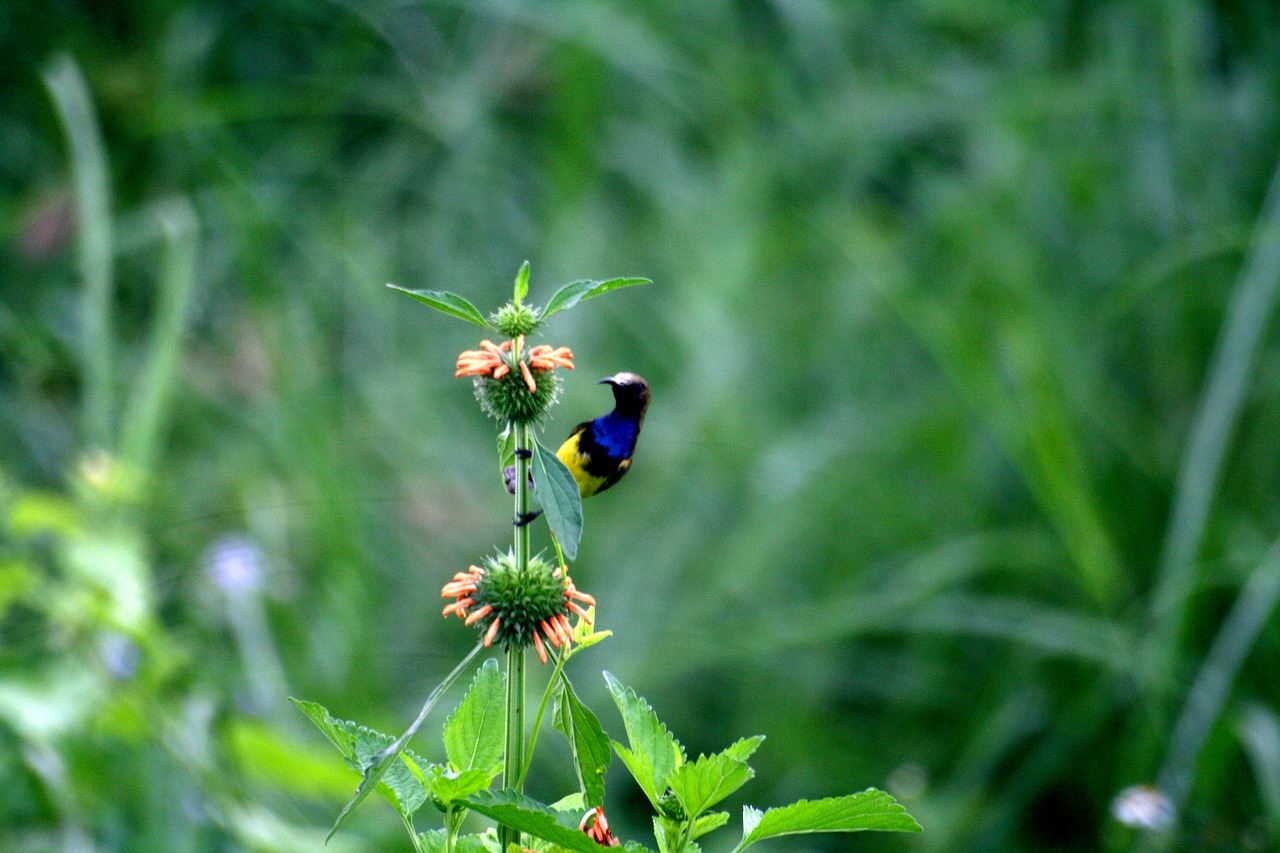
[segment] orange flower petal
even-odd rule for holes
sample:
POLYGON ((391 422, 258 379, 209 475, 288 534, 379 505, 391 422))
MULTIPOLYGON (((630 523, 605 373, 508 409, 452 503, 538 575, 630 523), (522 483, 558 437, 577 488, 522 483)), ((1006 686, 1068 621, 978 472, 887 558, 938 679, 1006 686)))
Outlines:
POLYGON ((536 385, 526 362, 520 361, 520 368, 527 386, 531 394, 536 393, 536 385))
POLYGON ((484 645, 487 649, 491 644, 497 633, 500 622, 500 618, 495 618, 486 633, 484 639, 484 645))
POLYGON ((492 605, 485 605, 467 617, 464 624, 469 626, 483 618, 493 611, 492 605))
POLYGON ((588 611, 584 609, 575 602, 571 601, 566 603, 570 609, 577 613, 581 618, 589 624, 593 624, 593 619, 588 611))
POLYGON ((493 371, 493 378, 496 380, 502 378, 510 372, 510 368, 509 365, 501 364, 493 371))
POLYGON ((535 632, 533 636, 535 649, 538 655, 540 660, 543 665, 547 664, 548 660, 547 654, 539 635, 535 632))

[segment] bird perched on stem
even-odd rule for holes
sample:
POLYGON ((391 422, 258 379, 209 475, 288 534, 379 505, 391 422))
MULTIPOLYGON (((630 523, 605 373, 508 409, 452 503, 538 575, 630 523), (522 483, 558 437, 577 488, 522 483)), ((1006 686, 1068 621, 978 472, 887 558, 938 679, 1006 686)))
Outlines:
MULTIPOLYGON (((607 490, 628 472, 650 398, 649 386, 643 378, 634 373, 622 372, 601 380, 601 384, 611 384, 615 400, 615 408, 609 413, 577 425, 557 451, 557 455, 570 471, 578 485, 581 497, 586 498, 607 490)), ((508 492, 514 492, 515 468, 510 466, 504 473, 508 492)))

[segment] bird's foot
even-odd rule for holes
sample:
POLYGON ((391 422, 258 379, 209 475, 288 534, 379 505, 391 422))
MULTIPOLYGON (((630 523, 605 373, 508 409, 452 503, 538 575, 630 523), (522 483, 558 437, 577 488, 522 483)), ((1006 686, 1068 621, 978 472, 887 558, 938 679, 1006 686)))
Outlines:
POLYGON ((517 527, 524 527, 542 515, 542 510, 522 513, 517 515, 513 523, 517 527))

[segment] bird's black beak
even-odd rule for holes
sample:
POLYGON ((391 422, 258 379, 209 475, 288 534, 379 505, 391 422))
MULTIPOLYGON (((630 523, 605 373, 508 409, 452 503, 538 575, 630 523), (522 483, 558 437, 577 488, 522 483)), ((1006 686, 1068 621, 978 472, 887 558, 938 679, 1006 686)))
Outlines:
POLYGON ((615 387, 619 384, 616 377, 610 376, 599 380, 598 384, 609 384, 615 386, 615 387))

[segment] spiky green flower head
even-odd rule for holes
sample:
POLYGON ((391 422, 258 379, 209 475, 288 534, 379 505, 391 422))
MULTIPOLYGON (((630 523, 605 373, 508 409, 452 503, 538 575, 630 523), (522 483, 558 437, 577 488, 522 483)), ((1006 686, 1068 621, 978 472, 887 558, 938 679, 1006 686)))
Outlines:
POLYGON ((530 367, 529 372, 533 389, 519 370, 512 371, 497 379, 487 376, 474 377, 475 395, 485 413, 501 423, 532 424, 539 422, 556 402, 560 393, 561 381, 551 370, 540 370, 530 367))
POLYGON ((533 307, 514 303, 508 303, 496 312, 490 316, 490 323, 507 337, 512 339, 531 334, 542 325, 539 310, 533 307))
POLYGON ((595 598, 577 589, 562 567, 554 567, 540 556, 531 558, 523 572, 510 551, 485 559, 485 566, 470 566, 467 572, 459 572, 442 590, 442 597, 456 600, 444 608, 443 616, 454 614, 464 619, 468 626, 479 625, 484 635, 484 645, 489 646, 495 641, 508 648, 533 645, 543 663, 547 662, 547 651, 542 638, 554 648, 567 647, 576 639, 569 620, 574 612, 589 625, 593 623, 593 613, 583 607, 595 607, 595 598))
POLYGON ((531 558, 526 572, 519 571, 513 554, 509 551, 484 560, 485 572, 472 596, 476 608, 491 607, 493 612, 479 621, 486 631, 496 620, 499 626, 492 640, 506 647, 531 645, 542 624, 568 617, 570 613, 566 603, 566 583, 563 574, 541 557, 531 558))

